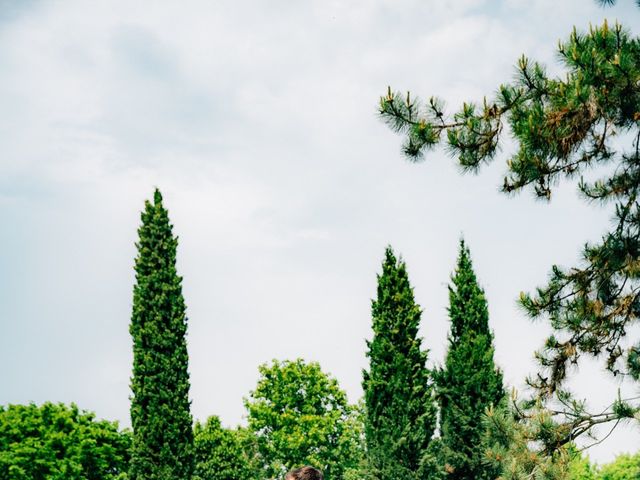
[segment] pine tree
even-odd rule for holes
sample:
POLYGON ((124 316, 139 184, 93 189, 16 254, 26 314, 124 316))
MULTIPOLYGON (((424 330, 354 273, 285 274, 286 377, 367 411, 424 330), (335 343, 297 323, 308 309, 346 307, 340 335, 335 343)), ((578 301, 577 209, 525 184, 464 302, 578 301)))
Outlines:
MULTIPOLYGON (((553 331, 536 355, 540 369, 528 382, 541 403, 552 406, 554 420, 563 422, 552 435, 549 428, 539 425, 547 452, 562 448, 584 434, 595 434, 595 428, 606 423, 639 422, 640 404, 637 397, 621 398, 617 388, 611 392, 611 409, 592 411, 587 403, 573 397, 565 385, 584 357, 599 359, 612 376, 640 382, 640 336, 636 333, 640 320, 640 124, 640 39, 632 36, 618 24, 611 27, 605 21, 601 27, 592 27, 586 32, 573 31, 567 40, 558 44, 558 56, 566 72, 557 77, 549 75, 544 66, 523 56, 518 61, 516 79, 499 87, 495 95, 480 102, 465 102, 457 112, 448 115, 441 100, 432 96, 426 103, 414 95, 395 93, 389 88, 386 95, 380 99, 380 114, 389 126, 405 135, 404 152, 409 158, 416 161, 438 144, 445 143, 464 171, 475 171, 495 158, 508 131, 513 137, 517 148, 508 160, 502 190, 509 194, 529 189, 542 199, 550 200, 555 187, 562 179, 575 182, 583 197, 591 203, 611 207, 613 224, 600 241, 587 243, 581 251, 581 263, 570 267, 552 266, 548 281, 531 294, 521 293, 520 304, 530 317, 547 319, 553 331), (601 178, 585 175, 597 164, 601 178)), ((531 421, 539 422, 533 414, 531 421)))
POLYGON ((440 405, 440 429, 448 478, 457 480, 470 479, 478 480, 495 478, 494 469, 484 463, 483 451, 480 447, 484 429, 482 418, 488 407, 498 405, 504 397, 502 374, 494 364, 493 336, 488 323, 489 317, 486 298, 476 279, 468 247, 461 241, 457 265, 449 290, 450 305, 448 309, 451 325, 444 368, 436 375, 437 393, 440 405))
MULTIPOLYGON (((617 0, 596 0, 596 3, 603 7, 606 7, 615 5, 617 2, 617 0)), ((640 0, 636 0, 635 2, 638 7, 640 7, 640 0)))
POLYGON ((414 479, 429 478, 428 449, 435 429, 436 419, 436 410, 430 373, 426 366, 428 352, 422 350, 418 330, 421 317, 421 308, 415 302, 405 263, 397 259, 389 246, 385 253, 382 274, 378 276, 377 299, 372 301, 373 339, 367 343, 370 362, 369 371, 363 371, 363 384, 366 411, 365 432, 369 464, 373 477, 379 480, 414 479))
POLYGON ((130 330, 133 340, 133 376, 131 380, 132 395, 130 412, 133 430, 133 438, 130 480, 182 480, 191 478, 194 463, 192 418, 190 413, 188 359, 186 341, 187 321, 181 287, 181 278, 176 271, 176 251, 178 240, 173 236, 167 210, 163 206, 161 193, 156 189, 153 203, 147 201, 141 216, 142 224, 139 229, 138 254, 135 262, 136 282, 134 288, 133 311, 130 330))

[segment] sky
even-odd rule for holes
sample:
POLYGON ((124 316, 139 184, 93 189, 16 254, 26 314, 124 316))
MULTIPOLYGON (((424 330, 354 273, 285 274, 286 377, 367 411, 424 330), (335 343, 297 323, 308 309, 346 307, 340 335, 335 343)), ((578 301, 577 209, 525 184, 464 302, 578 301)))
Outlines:
MULTIPOLYGON (((548 331, 544 321, 532 323, 515 304, 519 294, 544 283, 551 265, 575 266, 584 242, 597 241, 610 225, 611 210, 584 203, 573 184, 561 184, 548 204, 526 193, 509 198, 498 191, 512 144, 508 140, 495 162, 476 175, 462 175, 445 151, 435 150, 417 165, 401 157, 401 139, 379 120, 376 103, 389 86, 421 96, 439 95, 450 107, 494 93, 498 85, 513 78, 515 62, 523 53, 546 64, 550 72, 561 73, 555 46, 573 29, 618 19, 632 31, 640 31, 640 11, 631 0, 620 0, 615 8, 601 9, 591 0, 419 0, 197 1, 173 2, 0 0, 0 217, 4 226, 0 243, 0 404, 51 401, 70 402, 127 426, 132 355, 128 327, 131 311, 135 244, 142 206, 159 187, 179 238, 178 263, 188 310, 192 413, 198 421, 217 414, 228 427, 245 422, 243 400, 257 384, 258 365, 278 358, 316 361, 339 381, 353 403, 361 397, 361 374, 367 364, 365 339, 371 336, 370 306, 387 244, 405 259, 417 300, 424 309, 421 332, 432 366, 443 361, 448 328, 447 287, 462 235, 471 249, 475 270, 487 294, 498 362, 509 385, 523 391, 525 377, 536 370, 533 355, 548 331)), ((572 386, 596 406, 612 401, 617 389, 635 390, 607 379, 599 362, 585 362, 572 386)), ((604 463, 623 451, 634 451, 640 441, 638 426, 622 426, 605 443, 589 450, 590 457, 604 463)))

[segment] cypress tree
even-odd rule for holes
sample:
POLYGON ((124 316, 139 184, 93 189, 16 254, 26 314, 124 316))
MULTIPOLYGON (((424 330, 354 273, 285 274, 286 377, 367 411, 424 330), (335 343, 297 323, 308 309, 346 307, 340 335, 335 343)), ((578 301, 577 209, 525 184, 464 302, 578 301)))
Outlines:
POLYGON ((448 478, 457 480, 468 479, 492 479, 497 477, 492 468, 483 462, 483 450, 480 446, 484 431, 482 417, 489 406, 498 405, 504 396, 502 374, 494 364, 493 336, 488 324, 489 316, 485 294, 478 284, 473 268, 469 250, 461 240, 457 266, 449 287, 450 305, 448 311, 451 323, 448 346, 444 368, 436 375, 438 396, 440 407, 440 427, 444 459, 448 478))
POLYGON ((426 367, 428 353, 421 349, 421 339, 417 337, 422 310, 415 302, 405 263, 396 258, 391 248, 387 247, 381 276, 378 274, 377 299, 372 301, 373 339, 367 342, 370 364, 369 371, 363 371, 363 385, 366 409, 365 432, 369 464, 372 475, 376 480, 417 479, 428 478, 427 454, 436 423, 436 409, 430 373, 426 367))
POLYGON ((182 480, 191 478, 194 463, 192 419, 190 412, 188 358, 186 341, 187 321, 181 287, 181 279, 176 270, 176 252, 178 240, 173 234, 167 211, 163 206, 161 193, 156 189, 153 203, 146 201, 141 217, 142 224, 139 229, 138 254, 135 261, 136 283, 134 287, 133 309, 130 330, 133 340, 133 376, 131 380, 132 395, 130 412, 133 430, 133 439, 130 475, 131 480, 182 480))

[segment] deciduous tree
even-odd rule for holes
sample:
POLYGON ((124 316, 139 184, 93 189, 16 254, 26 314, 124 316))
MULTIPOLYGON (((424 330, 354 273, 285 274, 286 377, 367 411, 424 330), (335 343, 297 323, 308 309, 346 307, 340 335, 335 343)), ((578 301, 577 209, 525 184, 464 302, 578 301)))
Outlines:
POLYGON ((613 462, 603 465, 596 480, 637 480, 640 476, 640 452, 633 455, 627 454, 619 455, 613 462))
POLYGON ((319 364, 298 359, 294 361, 274 361, 259 367, 260 377, 256 388, 245 401, 248 414, 249 429, 257 436, 258 455, 264 478, 278 478, 290 469, 308 464, 322 470, 327 480, 339 480, 349 477, 350 473, 358 469, 362 454, 360 447, 362 431, 356 409, 348 404, 345 392, 341 390, 336 380, 322 371, 319 364))
POLYGON ((129 432, 119 430, 117 422, 112 422, 96 419, 93 413, 79 410, 75 405, 45 403, 39 406, 33 404, 0 406, 0 479, 7 480, 115 480, 125 478, 128 465, 131 440, 129 432))
POLYGON ((257 478, 257 467, 252 442, 245 441, 245 436, 252 434, 241 429, 228 429, 223 427, 218 417, 212 416, 204 423, 197 422, 194 429, 195 463, 194 480, 247 480, 257 478))

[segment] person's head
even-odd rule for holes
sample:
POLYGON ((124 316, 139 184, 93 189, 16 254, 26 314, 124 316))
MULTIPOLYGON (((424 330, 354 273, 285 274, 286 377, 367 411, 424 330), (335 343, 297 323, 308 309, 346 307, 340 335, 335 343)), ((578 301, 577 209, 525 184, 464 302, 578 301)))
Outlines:
POLYGON ((320 471, 310 466, 306 466, 289 471, 286 475, 284 480, 323 480, 323 476, 320 471))

